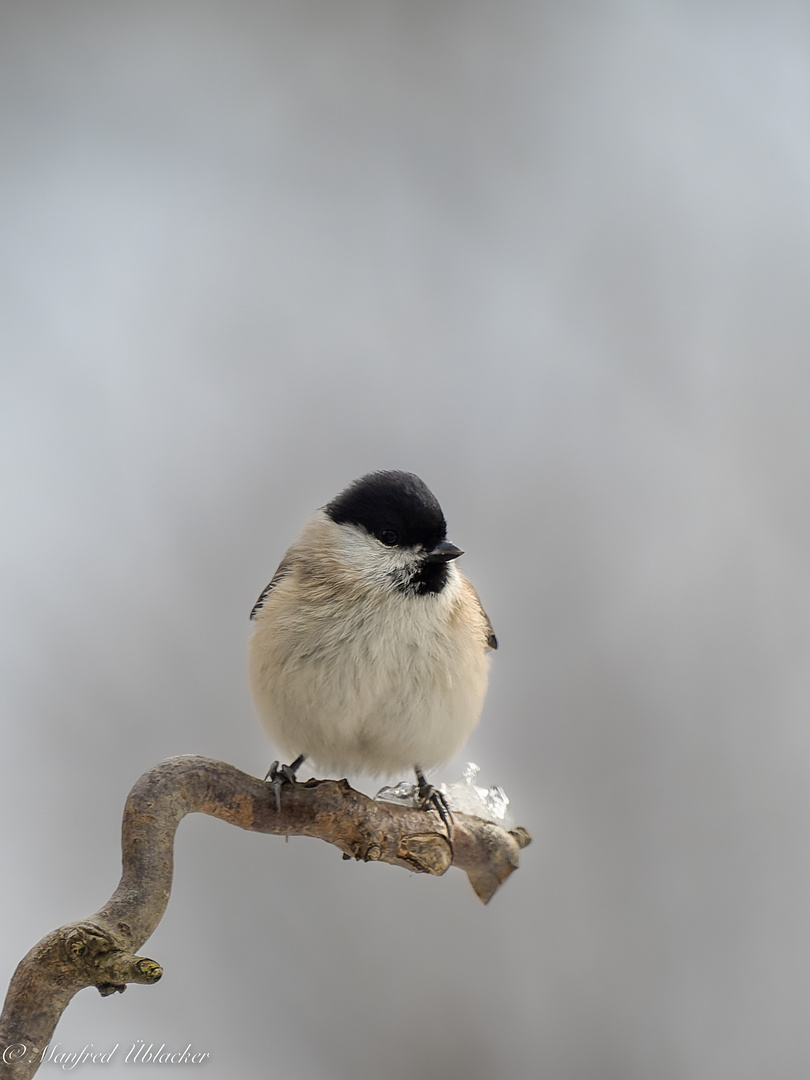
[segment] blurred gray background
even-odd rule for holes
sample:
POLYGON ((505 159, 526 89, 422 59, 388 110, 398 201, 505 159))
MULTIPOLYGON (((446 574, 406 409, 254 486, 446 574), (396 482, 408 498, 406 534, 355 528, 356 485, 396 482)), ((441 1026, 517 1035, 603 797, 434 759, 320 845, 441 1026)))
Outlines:
POLYGON ((810 724, 810 10, 805 2, 420 0, 160 0, 128 5, 89 0, 19 0, 0 7, 2 183, 2 531, 2 982, 44 932, 98 909, 118 883, 120 810, 134 780, 173 753, 205 753, 262 775, 273 753, 252 713, 244 672, 249 610, 305 516, 366 470, 395 467, 417 471, 435 491, 500 638, 484 720, 462 754, 433 777, 453 780, 470 759, 510 794, 516 817, 535 836, 518 872, 485 909, 456 870, 441 881, 344 861, 326 844, 249 835, 202 816, 185 820, 178 834, 176 883, 166 918, 142 952, 165 965, 163 981, 104 1001, 90 989, 77 995, 56 1032, 64 1050, 123 1048, 105 1076, 130 1075, 120 1058, 135 1039, 209 1051, 208 1078, 523 1080, 747 1080, 805 1078, 810 1067, 810 724))

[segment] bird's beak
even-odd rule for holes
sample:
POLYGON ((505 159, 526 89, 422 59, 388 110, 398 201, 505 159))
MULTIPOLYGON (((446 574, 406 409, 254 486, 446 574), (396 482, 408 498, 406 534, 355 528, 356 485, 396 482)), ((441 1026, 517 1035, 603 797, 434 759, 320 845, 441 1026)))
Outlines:
POLYGON ((435 548, 428 552, 426 557, 428 562, 447 562, 455 559, 462 555, 463 551, 455 545, 450 542, 445 540, 438 544, 435 548))

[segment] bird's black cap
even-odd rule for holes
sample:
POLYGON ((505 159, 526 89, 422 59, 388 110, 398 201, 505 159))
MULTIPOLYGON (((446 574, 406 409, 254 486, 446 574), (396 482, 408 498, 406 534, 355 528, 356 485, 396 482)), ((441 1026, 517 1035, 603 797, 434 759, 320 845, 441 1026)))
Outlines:
POLYGON ((438 501, 421 479, 414 474, 400 471, 380 471, 366 475, 355 481, 325 507, 325 511, 335 523, 348 523, 360 526, 386 544, 407 547, 419 545, 430 551, 446 539, 446 522, 438 501))

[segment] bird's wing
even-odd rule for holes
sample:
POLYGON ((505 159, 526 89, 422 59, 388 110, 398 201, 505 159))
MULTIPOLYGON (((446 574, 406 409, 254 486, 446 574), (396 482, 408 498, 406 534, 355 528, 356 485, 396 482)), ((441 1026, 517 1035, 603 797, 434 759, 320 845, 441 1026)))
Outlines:
POLYGON ((498 648, 498 642, 491 623, 482 605, 475 589, 468 579, 465 578, 466 585, 480 612, 483 617, 487 631, 486 644, 488 648, 494 650, 498 648))
POLYGON ((498 649, 498 642, 491 623, 485 611, 481 606, 479 600, 479 606, 486 622, 487 630, 487 645, 489 649, 494 650, 498 649))
POLYGON ((285 557, 279 565, 270 582, 264 589, 253 607, 249 618, 253 620, 257 614, 262 608, 271 592, 290 572, 291 568, 291 564, 285 557))

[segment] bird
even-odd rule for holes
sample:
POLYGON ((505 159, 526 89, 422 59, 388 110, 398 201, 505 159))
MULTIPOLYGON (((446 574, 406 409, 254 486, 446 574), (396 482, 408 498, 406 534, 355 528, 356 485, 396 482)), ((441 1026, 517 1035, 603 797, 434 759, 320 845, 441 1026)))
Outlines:
POLYGON ((308 518, 251 610, 253 629, 249 643, 249 681, 257 713, 274 746, 291 761, 287 766, 274 761, 265 779, 274 785, 277 809, 283 784, 294 782, 297 770, 305 760, 320 771, 392 777, 406 769, 415 771, 419 805, 438 810, 449 830, 452 816, 443 795, 427 782, 424 774, 459 751, 478 722, 486 695, 490 652, 498 647, 496 636, 474 588, 455 563, 464 551, 448 540, 445 518, 438 500, 420 478, 411 472, 384 470, 361 476, 308 518))

